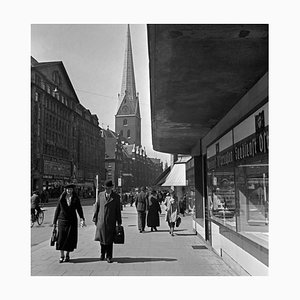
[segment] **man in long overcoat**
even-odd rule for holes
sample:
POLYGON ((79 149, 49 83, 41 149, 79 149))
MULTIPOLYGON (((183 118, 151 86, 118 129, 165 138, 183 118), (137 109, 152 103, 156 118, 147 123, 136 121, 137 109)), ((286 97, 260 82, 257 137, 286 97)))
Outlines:
POLYGON ((141 192, 137 195, 135 202, 136 209, 138 214, 138 229, 141 234, 145 229, 146 215, 146 214, 148 202, 148 196, 146 192, 146 187, 142 187, 142 188, 141 192))
POLYGON ((104 185, 105 191, 99 193, 98 201, 95 204, 95 209, 94 213, 93 220, 96 226, 95 241, 100 241, 101 251, 100 260, 104 260, 106 255, 107 262, 111 263, 113 254, 113 239, 116 229, 116 222, 119 227, 122 223, 121 216, 121 211, 120 196, 112 190, 113 184, 111 180, 107 180, 104 185))

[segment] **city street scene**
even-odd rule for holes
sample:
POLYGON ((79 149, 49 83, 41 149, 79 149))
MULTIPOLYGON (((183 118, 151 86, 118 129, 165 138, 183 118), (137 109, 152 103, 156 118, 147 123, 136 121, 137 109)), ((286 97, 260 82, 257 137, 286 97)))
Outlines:
POLYGON ((31 24, 31 176, 30 180, 31 202, 31 276, 269 276, 269 266, 269 32, 269 24, 31 24))

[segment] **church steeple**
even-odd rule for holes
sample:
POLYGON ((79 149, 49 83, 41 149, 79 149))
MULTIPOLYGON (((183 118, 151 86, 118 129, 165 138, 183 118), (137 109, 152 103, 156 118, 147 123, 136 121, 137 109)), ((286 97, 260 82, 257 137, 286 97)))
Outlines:
POLYGON ((136 143, 134 144, 141 145, 141 122, 139 102, 139 96, 136 92, 132 50, 130 28, 128 24, 127 30, 125 52, 122 79, 121 91, 119 95, 117 113, 115 117, 115 131, 121 135, 123 134, 128 139, 131 144, 136 143))
POLYGON ((127 29, 126 44, 124 61, 122 81, 120 98, 122 102, 125 95, 126 90, 129 96, 129 97, 134 99, 136 96, 136 89, 135 82, 134 69, 133 62, 132 47, 131 43, 130 26, 128 25, 127 29))

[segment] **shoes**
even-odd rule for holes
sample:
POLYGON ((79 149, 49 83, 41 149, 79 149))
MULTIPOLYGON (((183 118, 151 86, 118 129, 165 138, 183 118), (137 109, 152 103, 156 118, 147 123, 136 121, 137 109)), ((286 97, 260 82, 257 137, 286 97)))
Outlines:
POLYGON ((69 262, 70 261, 70 257, 68 256, 67 255, 64 261, 65 262, 69 262))
POLYGON ((107 258, 107 262, 110 263, 112 263, 112 259, 111 258, 107 258))
POLYGON ((64 261, 64 257, 62 257, 59 259, 59 263, 63 263, 64 261))
POLYGON ((141 233, 144 231, 140 230, 138 231, 141 233))
POLYGON ((171 236, 174 236, 174 233, 171 233, 171 236))
POLYGON ((155 229, 153 230, 158 231, 156 227, 153 228, 155 229))
POLYGON ((105 257, 106 256, 102 255, 100 257, 100 261, 104 261, 105 257))

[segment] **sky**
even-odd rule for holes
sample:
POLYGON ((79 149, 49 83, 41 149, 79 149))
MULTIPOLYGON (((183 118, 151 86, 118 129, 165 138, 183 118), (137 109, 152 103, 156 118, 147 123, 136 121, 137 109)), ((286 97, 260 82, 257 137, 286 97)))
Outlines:
MULTIPOLYGON (((117 110, 118 95, 121 91, 122 76, 126 42, 127 24, 31 24, 31 54, 38 62, 55 61, 62 61, 64 65, 81 104, 99 117, 99 127, 114 129, 115 117, 117 110)), ((153 151, 151 130, 150 99, 148 57, 146 24, 134 24, 130 26, 134 68, 136 84, 136 89, 139 94, 140 107, 142 120, 142 145, 146 147, 146 152, 149 157, 159 158, 164 162, 169 162, 170 158, 170 154, 153 151)))

